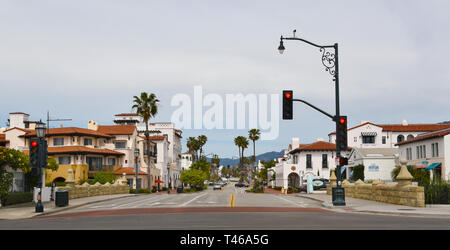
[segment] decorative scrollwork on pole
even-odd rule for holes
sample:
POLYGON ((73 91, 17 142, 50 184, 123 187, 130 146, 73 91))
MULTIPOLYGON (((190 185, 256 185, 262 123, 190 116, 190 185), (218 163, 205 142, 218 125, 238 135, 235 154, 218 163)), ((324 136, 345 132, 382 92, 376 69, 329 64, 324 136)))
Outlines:
POLYGON ((325 70, 329 72, 332 76, 335 76, 336 71, 335 70, 335 53, 336 52, 332 53, 325 48, 321 46, 320 51, 321 53, 322 51, 322 62, 325 67, 325 70))

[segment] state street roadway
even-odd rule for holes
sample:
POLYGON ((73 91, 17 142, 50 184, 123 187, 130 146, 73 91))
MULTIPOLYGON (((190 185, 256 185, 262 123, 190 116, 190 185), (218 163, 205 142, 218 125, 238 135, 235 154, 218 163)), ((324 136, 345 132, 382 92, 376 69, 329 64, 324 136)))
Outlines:
POLYGON ((266 229, 276 230, 281 229, 450 229, 450 218, 429 218, 379 215, 345 212, 337 212, 323 208, 319 202, 302 197, 273 194, 258 194, 245 192, 245 188, 235 188, 233 182, 220 190, 213 190, 211 186, 206 190, 201 192, 181 194, 145 194, 91 204, 44 216, 40 216, 29 219, 0 221, 0 229, 164 229, 196 230, 201 229, 231 229, 240 230, 257 229, 261 230, 266 229))

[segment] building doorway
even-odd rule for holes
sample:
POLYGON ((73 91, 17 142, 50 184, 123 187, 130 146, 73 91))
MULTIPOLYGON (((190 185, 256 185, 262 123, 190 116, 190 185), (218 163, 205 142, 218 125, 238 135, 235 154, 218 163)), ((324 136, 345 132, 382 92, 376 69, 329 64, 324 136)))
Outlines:
POLYGON ((298 174, 296 173, 292 173, 288 175, 288 186, 295 187, 299 187, 300 183, 300 178, 298 174))

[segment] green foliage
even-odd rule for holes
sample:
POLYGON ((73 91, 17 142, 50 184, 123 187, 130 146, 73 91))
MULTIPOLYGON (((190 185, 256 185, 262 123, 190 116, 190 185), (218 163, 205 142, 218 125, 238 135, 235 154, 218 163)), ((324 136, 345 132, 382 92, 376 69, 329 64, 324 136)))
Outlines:
POLYGON ((5 171, 4 168, 0 168, 0 201, 3 207, 5 205, 7 198, 8 200, 9 191, 13 181, 13 174, 5 171))
POLYGON ((356 181, 359 180, 364 181, 365 176, 364 175, 364 167, 365 169, 364 165, 360 164, 356 166, 353 169, 353 173, 352 180, 356 181))
MULTIPOLYGON (((191 169, 199 170, 203 171, 206 175, 206 179, 209 179, 210 175, 211 164, 205 159, 201 159, 191 165, 191 169)), ((186 183, 185 181, 184 183, 186 183)))
POLYGON ((117 177, 115 174, 107 172, 98 172, 94 174, 94 178, 93 180, 94 184, 98 182, 101 184, 105 184, 108 182, 111 184, 113 184, 117 177))
POLYGON ((186 170, 182 170, 180 174, 180 180, 182 183, 189 184, 195 187, 199 188, 203 187, 204 182, 207 178, 207 172, 204 171, 200 169, 190 168, 192 169, 186 170))
MULTIPOLYGON (((152 192, 152 191, 147 189, 139 188, 138 190, 138 194, 139 193, 151 194, 152 192)), ((131 194, 135 194, 135 189, 131 188, 130 189, 129 193, 131 194)))
POLYGON ((19 204, 23 203, 32 202, 33 198, 33 193, 31 192, 13 192, 9 193, 7 198, 3 203, 2 201, 2 206, 6 206, 10 205, 19 204))
POLYGON ((0 148, 0 168, 4 168, 7 165, 13 169, 15 170, 20 169, 24 169, 28 167, 29 167, 29 157, 22 152, 18 150, 6 148, 0 148))
POLYGON ((449 204, 450 202, 450 185, 445 182, 446 181, 440 180, 436 180, 430 184, 428 183, 424 185, 425 199, 425 203, 428 204, 449 204))

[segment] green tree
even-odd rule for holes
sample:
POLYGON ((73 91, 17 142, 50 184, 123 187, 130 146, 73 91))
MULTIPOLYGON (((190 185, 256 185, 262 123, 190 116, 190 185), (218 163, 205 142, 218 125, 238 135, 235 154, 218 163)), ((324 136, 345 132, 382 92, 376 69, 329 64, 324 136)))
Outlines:
MULTIPOLYGON (((146 142, 147 160, 148 170, 150 170, 150 141, 149 122, 150 118, 155 117, 158 112, 158 103, 159 101, 154 93, 149 94, 143 91, 140 96, 141 97, 135 96, 134 97, 132 108, 135 109, 137 114, 143 118, 146 127, 145 132, 146 142)), ((150 173, 147 177, 150 178, 150 173)), ((149 184, 149 190, 151 188, 149 184)), ((150 179, 149 182, 150 184, 150 179)))
MULTIPOLYGON (((242 174, 244 171, 244 151, 248 146, 249 142, 247 138, 243 136, 239 136, 234 139, 234 142, 237 147, 238 145, 240 156, 240 170, 242 174)), ((241 180, 242 180, 244 176, 241 176, 241 180)))
POLYGON ((364 181, 365 176, 364 175, 364 167, 365 169, 364 165, 360 164, 356 166, 353 169, 353 174, 352 179, 355 181, 360 179, 360 180, 364 181))
POLYGON ((260 130, 258 129, 251 129, 249 132, 249 138, 253 143, 253 157, 252 162, 255 163, 256 163, 256 157, 255 142, 260 139, 260 130))
POLYGON ((189 150, 189 151, 192 156, 193 162, 196 162, 198 159, 198 155, 197 153, 200 148, 200 144, 198 140, 194 137, 189 137, 187 141, 186 147, 187 146, 189 150))
POLYGON ((189 169, 187 170, 182 170, 180 174, 180 181, 183 183, 188 184, 198 189, 202 189, 204 181, 207 179, 207 174, 203 171, 199 169, 189 169))
POLYGON ((207 137, 204 135, 199 135, 197 138, 197 140, 199 144, 199 157, 201 160, 202 156, 203 146, 205 145, 207 141, 207 137))
POLYGON ((207 179, 209 179, 210 175, 211 164, 207 160, 203 158, 204 159, 201 159, 191 165, 191 169, 194 169, 202 171, 205 173, 207 179))
POLYGON ((0 201, 3 207, 6 203, 13 180, 13 174, 6 171, 7 166, 14 170, 21 169, 25 170, 29 165, 29 158, 22 152, 14 149, 4 148, 0 148, 0 201))

